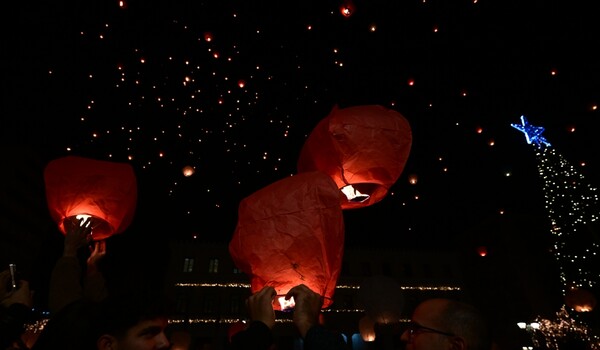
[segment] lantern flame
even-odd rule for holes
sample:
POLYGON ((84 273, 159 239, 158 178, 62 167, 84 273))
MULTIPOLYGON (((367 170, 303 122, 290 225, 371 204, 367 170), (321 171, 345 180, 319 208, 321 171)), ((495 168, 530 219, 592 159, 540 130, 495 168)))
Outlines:
POLYGON ((93 235, 95 229, 101 230, 106 230, 106 227, 110 227, 110 224, 103 220, 93 215, 87 214, 77 214, 65 218, 62 223, 63 224, 59 226, 60 230, 65 229, 65 221, 70 220, 75 220, 79 222, 79 226, 84 227, 91 227, 90 235, 93 235))
POLYGON ((346 185, 348 186, 344 186, 341 190, 344 194, 347 197, 348 201, 361 203, 369 199, 371 197, 367 194, 362 193, 351 185, 346 185))
POLYGON ((291 311, 295 306, 295 302, 293 297, 292 297, 288 300, 285 299, 285 295, 278 295, 277 302, 278 302, 280 307, 278 308, 282 311, 291 311))
POLYGON ((92 215, 86 214, 79 214, 74 217, 79 221, 82 219, 84 220, 82 222, 81 220, 80 226, 84 226, 89 227, 91 223, 91 221, 92 215))

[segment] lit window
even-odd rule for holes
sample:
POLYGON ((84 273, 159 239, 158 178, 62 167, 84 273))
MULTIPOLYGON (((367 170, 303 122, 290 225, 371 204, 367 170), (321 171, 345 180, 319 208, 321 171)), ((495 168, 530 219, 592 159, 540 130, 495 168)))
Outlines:
POLYGON ((209 264, 208 271, 210 273, 218 273, 218 266, 219 262, 217 258, 213 258, 209 260, 209 264))
POLYGON ((188 272, 188 273, 193 271, 194 261, 194 259, 192 258, 184 258, 183 268, 183 272, 188 272))

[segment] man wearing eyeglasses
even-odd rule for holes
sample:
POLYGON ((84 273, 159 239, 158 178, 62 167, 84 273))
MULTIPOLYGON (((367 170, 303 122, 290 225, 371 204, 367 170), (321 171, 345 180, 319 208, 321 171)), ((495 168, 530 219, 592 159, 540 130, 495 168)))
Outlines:
POLYGON ((411 322, 402 334, 401 339, 406 345, 406 350, 488 350, 492 349, 489 331, 486 320, 479 311, 469 304, 449 299, 436 298, 424 301, 417 306, 413 313, 411 322))

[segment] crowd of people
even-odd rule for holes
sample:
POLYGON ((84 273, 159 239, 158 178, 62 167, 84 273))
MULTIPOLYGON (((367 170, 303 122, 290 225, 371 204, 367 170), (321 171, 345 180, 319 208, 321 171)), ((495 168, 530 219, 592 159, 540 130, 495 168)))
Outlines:
MULTIPOLYGON (((106 288, 105 279, 99 264, 106 252, 105 241, 91 241, 91 223, 85 219, 72 219, 65 222, 66 231, 62 255, 57 261, 51 273, 48 303, 50 318, 42 332, 35 337, 28 336, 25 326, 36 318, 36 313, 32 311, 33 295, 26 280, 15 280, 8 269, 0 273, 0 350, 51 350, 55 349, 92 350, 158 350, 171 348, 168 331, 173 305, 167 297, 159 292, 149 290, 112 293, 106 288), (77 253, 87 248, 86 266, 81 266, 77 253)), ((423 301, 415 309, 409 322, 400 337, 407 350, 488 350, 492 348, 489 328, 485 319, 475 307, 457 300, 436 298, 423 301)), ((341 333, 326 328, 321 322, 321 309, 323 297, 303 284, 291 288, 284 298, 294 301, 292 320, 306 350, 339 350, 351 348, 341 333)), ((276 350, 274 327, 276 320, 274 305, 276 291, 272 286, 267 286, 247 298, 246 302, 249 322, 245 328, 232 336, 229 345, 232 350, 276 350)))

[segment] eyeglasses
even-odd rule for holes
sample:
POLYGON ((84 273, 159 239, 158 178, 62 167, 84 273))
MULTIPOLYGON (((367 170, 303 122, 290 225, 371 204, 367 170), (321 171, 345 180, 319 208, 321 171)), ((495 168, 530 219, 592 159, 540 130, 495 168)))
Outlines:
POLYGON ((414 337, 414 336, 420 333, 425 332, 434 333, 450 337, 455 337, 456 335, 452 333, 442 331, 424 326, 423 326, 418 323, 410 321, 408 324, 406 331, 408 331, 410 342, 414 337))

